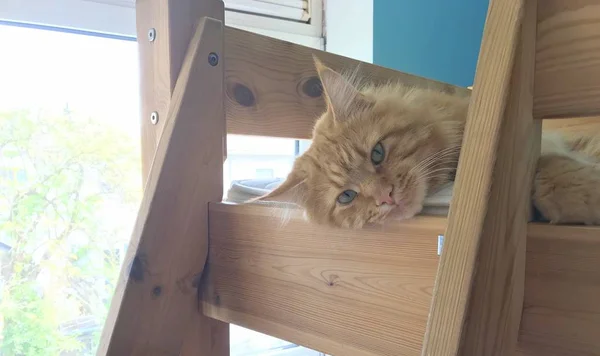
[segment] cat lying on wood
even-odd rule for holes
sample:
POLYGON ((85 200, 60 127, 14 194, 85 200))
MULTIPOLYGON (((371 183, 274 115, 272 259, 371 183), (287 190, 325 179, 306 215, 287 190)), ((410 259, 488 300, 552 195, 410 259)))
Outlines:
MULTIPOLYGON (((367 224, 383 222, 386 217, 410 219, 422 210, 425 196, 452 180, 456 171, 470 97, 459 96, 432 90, 411 88, 395 83, 380 85, 358 85, 353 77, 345 77, 315 60, 317 69, 324 91, 327 110, 315 123, 311 147, 295 161, 292 171, 284 182, 273 191, 257 200, 289 202, 301 206, 310 222, 357 229, 367 224)), ((533 204, 545 220, 555 223, 600 224, 600 167, 597 163, 600 158, 600 137, 577 135, 570 136, 544 132, 542 138, 542 148, 534 181, 533 204)))

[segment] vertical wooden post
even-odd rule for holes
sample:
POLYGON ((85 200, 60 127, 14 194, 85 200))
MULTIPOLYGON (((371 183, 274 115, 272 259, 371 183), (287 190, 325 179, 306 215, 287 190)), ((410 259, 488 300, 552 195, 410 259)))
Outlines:
POLYGON ((200 18, 205 16, 224 21, 224 6, 222 0, 136 0, 136 20, 140 65, 142 152, 143 181, 145 186, 155 152, 156 147, 164 126, 169 105, 186 50, 195 28, 200 18), (156 124, 151 122, 151 115, 154 111, 158 114, 158 120, 156 124), (149 33, 153 29, 155 34, 153 41, 149 37, 149 33))
POLYGON ((227 324, 205 317, 199 307, 197 285, 206 260, 208 245, 208 202, 221 200, 222 194, 225 121, 223 103, 223 4, 221 0, 138 0, 136 4, 141 71, 142 117, 142 152, 145 192, 123 268, 103 333, 98 355, 177 355, 222 356, 229 355, 229 330, 227 324), (152 112, 159 121, 151 122, 152 112))
POLYGON ((427 356, 462 355, 467 356, 509 356, 514 354, 518 335, 523 298, 526 231, 530 208, 531 185, 539 150, 541 123, 533 121, 533 83, 536 29, 536 0, 491 0, 488 13, 459 166, 449 220, 444 247, 440 263, 422 355, 427 356))

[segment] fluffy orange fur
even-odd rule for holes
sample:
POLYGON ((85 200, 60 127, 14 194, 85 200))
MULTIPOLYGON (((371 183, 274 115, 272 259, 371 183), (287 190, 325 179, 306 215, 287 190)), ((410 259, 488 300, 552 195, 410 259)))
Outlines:
MULTIPOLYGON (((288 202, 302 207, 308 220, 315 223, 350 228, 360 228, 366 224, 380 223, 389 216, 405 219, 412 218, 422 210, 425 196, 453 179, 459 157, 469 98, 433 90, 412 88, 396 83, 375 86, 358 84, 353 76, 346 77, 325 66, 315 59, 317 69, 324 91, 327 109, 315 124, 311 145, 306 152, 296 159, 292 171, 280 186, 257 200, 288 202)), ((578 136, 568 137, 553 133, 545 133, 542 140, 542 151, 534 183, 533 199, 535 205, 544 217, 554 223, 561 222, 595 224, 600 222, 600 183, 600 171, 597 165, 600 154, 600 138, 578 136)))

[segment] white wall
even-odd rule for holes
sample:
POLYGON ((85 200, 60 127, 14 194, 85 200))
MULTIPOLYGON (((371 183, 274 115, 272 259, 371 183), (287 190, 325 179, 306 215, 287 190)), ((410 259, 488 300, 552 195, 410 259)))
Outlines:
POLYGON ((326 41, 325 47, 326 51, 352 58, 366 62, 372 63, 373 57, 373 0, 325 0, 325 11, 326 21, 325 25, 326 41))

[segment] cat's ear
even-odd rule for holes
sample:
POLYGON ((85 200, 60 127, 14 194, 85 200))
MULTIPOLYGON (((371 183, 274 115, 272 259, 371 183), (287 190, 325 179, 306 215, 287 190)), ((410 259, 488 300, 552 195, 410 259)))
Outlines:
POLYGON ((354 111, 369 107, 371 104, 370 100, 363 95, 351 82, 342 75, 322 63, 314 54, 313 58, 318 75, 321 82, 328 110, 332 112, 333 116, 336 121, 343 121, 351 117, 354 111))
POLYGON ((255 199, 252 201, 266 201, 277 202, 290 203, 302 206, 305 200, 306 194, 306 181, 304 175, 300 172, 294 169, 288 176, 285 181, 272 191, 265 195, 255 199))

